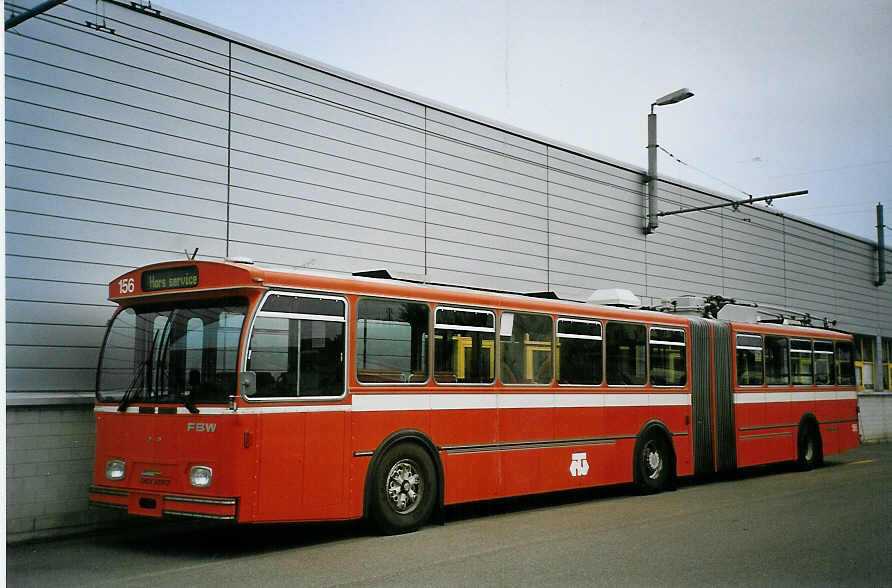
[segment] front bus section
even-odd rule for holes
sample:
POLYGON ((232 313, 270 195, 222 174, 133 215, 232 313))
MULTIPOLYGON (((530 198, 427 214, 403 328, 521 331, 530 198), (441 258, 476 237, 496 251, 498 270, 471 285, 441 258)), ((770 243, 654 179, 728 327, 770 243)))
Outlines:
POLYGON ((351 464, 345 453, 350 441, 350 403, 346 382, 348 300, 343 296, 316 293, 337 290, 330 277, 290 274, 257 268, 248 263, 189 261, 155 265, 131 271, 111 282, 109 298, 121 305, 108 326, 97 373, 96 425, 97 435, 91 503, 149 517, 172 515, 254 522, 330 520, 360 517, 361 503, 350 490, 351 464))
POLYGON ((252 499, 256 451, 250 446, 257 416, 236 411, 240 351, 251 309, 262 294, 262 284, 250 269, 230 263, 186 262, 155 265, 125 274, 110 284, 109 298, 121 305, 108 326, 97 371, 96 426, 97 431, 93 483, 90 489, 90 504, 121 509, 131 514, 148 516, 179 515, 235 520, 243 518, 244 502, 252 499))

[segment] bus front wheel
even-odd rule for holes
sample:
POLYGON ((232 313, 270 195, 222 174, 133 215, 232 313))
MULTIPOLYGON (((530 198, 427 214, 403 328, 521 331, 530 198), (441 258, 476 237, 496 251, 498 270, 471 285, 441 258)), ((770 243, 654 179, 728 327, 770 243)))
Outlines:
POLYGON ((378 464, 374 473, 371 503, 371 516, 378 529, 387 534, 396 534, 410 532, 418 529, 429 519, 436 503, 437 487, 436 472, 432 459, 424 449, 413 443, 400 443, 388 449, 378 464))

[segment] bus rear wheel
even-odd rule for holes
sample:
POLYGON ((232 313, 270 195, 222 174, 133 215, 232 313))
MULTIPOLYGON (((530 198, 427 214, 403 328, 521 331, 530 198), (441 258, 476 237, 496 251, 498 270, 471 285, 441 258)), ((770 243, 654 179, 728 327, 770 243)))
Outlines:
POLYGON ((649 431, 642 437, 637 445, 635 462, 636 474, 636 483, 641 490, 648 493, 656 493, 668 489, 674 474, 674 457, 671 449, 663 436, 653 431, 649 431))
POLYGON ((432 460, 428 453, 418 445, 411 443, 400 443, 388 449, 375 468, 370 505, 372 519, 379 530, 386 534, 396 534, 410 532, 416 530, 426 523, 433 511, 436 501, 438 484, 436 478, 436 471, 432 460))
POLYGON ((823 464, 823 455, 821 439, 816 426, 812 423, 808 423, 800 426, 798 437, 798 449, 797 462, 801 470, 810 470, 823 464))

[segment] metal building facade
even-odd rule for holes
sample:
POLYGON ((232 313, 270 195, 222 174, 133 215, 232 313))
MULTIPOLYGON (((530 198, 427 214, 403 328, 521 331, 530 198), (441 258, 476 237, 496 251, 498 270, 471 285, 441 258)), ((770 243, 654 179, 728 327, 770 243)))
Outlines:
MULTIPOLYGON (((716 294, 778 305, 838 320, 837 327, 864 335, 892 337, 892 288, 875 286, 875 244, 757 207, 717 210, 665 218, 656 234, 643 235, 643 170, 489 122, 180 17, 109 1, 97 15, 94 1, 69 1, 6 33, 6 197, 9 534, 28 536, 97 520, 85 507, 92 455, 92 394, 98 350, 113 305, 105 300, 108 281, 134 266, 177 258, 198 248, 198 257, 248 256, 259 263, 342 272, 383 267, 428 275, 432 280, 519 291, 553 290, 563 298, 585 299, 594 288, 627 287, 648 302, 680 294, 716 294)), ((864 433, 881 439, 892 432, 892 402, 878 391, 861 399, 864 433)), ((728 197, 664 180, 659 194, 664 209, 712 204, 728 197)))

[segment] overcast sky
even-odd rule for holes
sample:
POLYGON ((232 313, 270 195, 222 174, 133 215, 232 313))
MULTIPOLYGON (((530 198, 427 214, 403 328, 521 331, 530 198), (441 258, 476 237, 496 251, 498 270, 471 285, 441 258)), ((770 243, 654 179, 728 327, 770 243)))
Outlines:
POLYGON ((696 96, 680 104, 658 108, 659 143, 689 165, 684 167, 661 153, 658 172, 740 198, 805 189, 810 195, 775 202, 777 208, 875 241, 875 204, 885 204, 889 226, 892 221, 892 0, 603 1, 540 0, 412 1, 257 0, 237 2, 213 0, 166 0, 154 4, 428 98, 640 167, 646 167, 646 116, 653 99, 686 85, 696 96))

